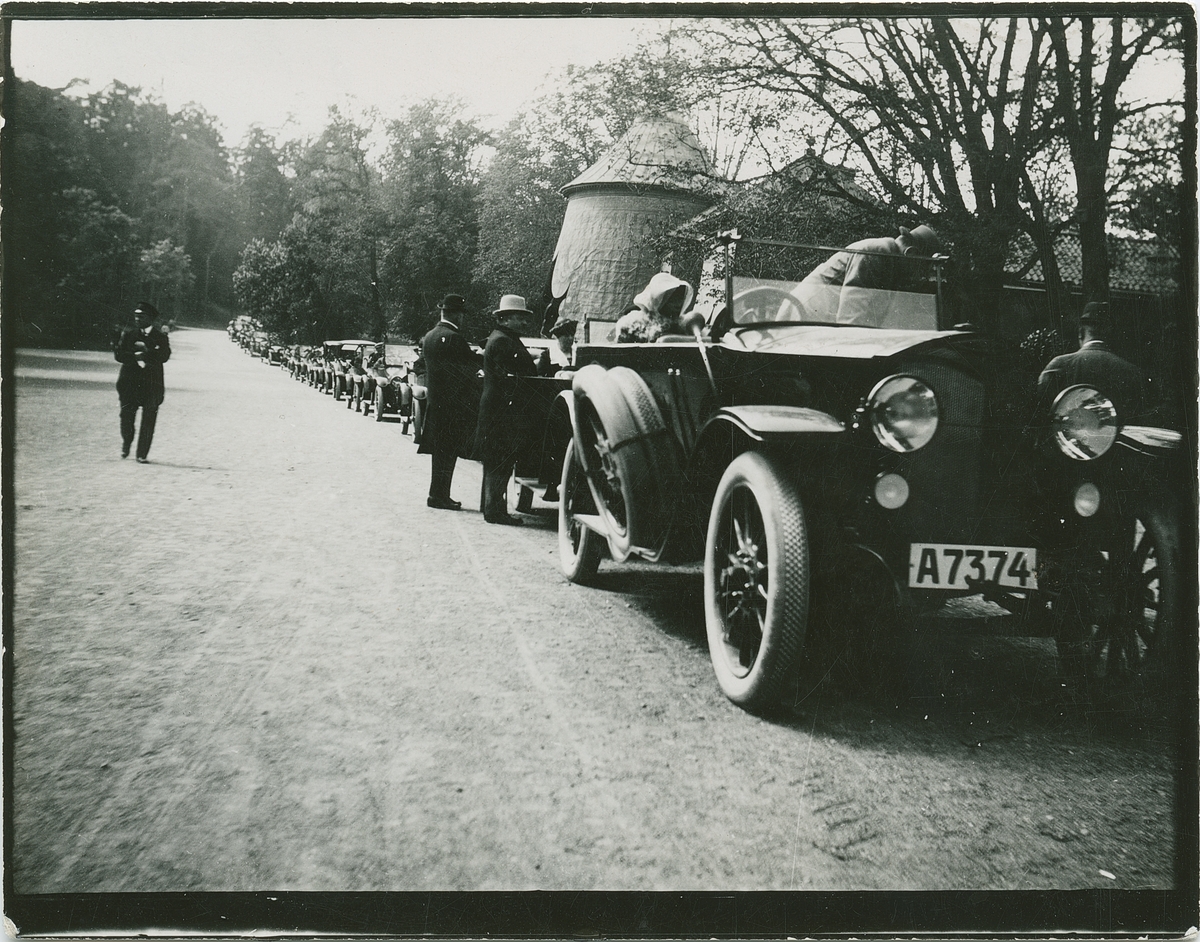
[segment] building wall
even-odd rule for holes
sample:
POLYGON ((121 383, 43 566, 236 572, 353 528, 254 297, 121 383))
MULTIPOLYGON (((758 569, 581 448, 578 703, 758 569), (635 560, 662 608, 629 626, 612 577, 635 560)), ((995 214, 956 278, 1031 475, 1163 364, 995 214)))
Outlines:
POLYGON ((661 246, 655 245, 654 239, 704 208, 707 201, 687 195, 613 185, 570 194, 555 254, 552 290, 556 298, 567 293, 559 316, 574 318, 583 325, 591 321, 613 322, 630 307, 634 297, 661 267, 661 246))

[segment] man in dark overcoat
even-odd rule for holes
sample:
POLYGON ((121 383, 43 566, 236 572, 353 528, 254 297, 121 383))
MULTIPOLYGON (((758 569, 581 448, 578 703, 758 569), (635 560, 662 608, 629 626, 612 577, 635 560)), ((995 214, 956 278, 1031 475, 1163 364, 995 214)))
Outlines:
POLYGON ((137 410, 142 408, 142 418, 137 437, 136 459, 140 463, 147 463, 156 424, 157 413, 165 394, 163 363, 169 359, 171 353, 168 335, 155 325, 160 313, 152 304, 141 302, 133 309, 134 325, 122 330, 114 346, 115 359, 122 364, 116 386, 120 404, 121 458, 128 457, 134 439, 137 410))
POLYGON ((439 303, 440 321, 421 340, 421 356, 425 363, 427 392, 426 403, 427 411, 418 452, 431 455, 432 466, 427 506, 439 509, 459 510, 462 502, 451 499, 450 492, 454 470, 458 457, 471 457, 476 422, 478 395, 478 374, 483 362, 460 332, 467 315, 466 300, 459 295, 448 295, 439 303))
POLYGON ((1107 340, 1111 327, 1108 302, 1088 302, 1079 319, 1078 338, 1080 346, 1077 351, 1056 357, 1047 364, 1038 379, 1039 396, 1047 406, 1064 390, 1076 384, 1085 384, 1098 390, 1112 401, 1122 424, 1138 424, 1146 420, 1153 401, 1148 377, 1139 367, 1118 355, 1109 347, 1107 340))
POLYGON ((521 525, 523 521, 509 514, 507 508, 507 485, 517 459, 531 436, 533 420, 524 401, 519 398, 517 376, 537 376, 537 365, 520 338, 532 332, 537 318, 527 309, 524 297, 504 294, 495 313, 498 324, 487 340, 484 355, 484 380, 476 438, 476 451, 482 462, 484 472, 482 508, 487 523, 521 525))

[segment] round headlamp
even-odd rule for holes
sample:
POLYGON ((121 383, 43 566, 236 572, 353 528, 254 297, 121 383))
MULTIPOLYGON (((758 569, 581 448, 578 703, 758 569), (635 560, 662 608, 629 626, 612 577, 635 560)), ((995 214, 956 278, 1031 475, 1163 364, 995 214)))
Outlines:
POLYGON ((1084 461, 1093 460, 1105 454, 1114 443, 1120 431, 1119 419, 1113 402, 1093 387, 1076 384, 1058 395, 1052 406, 1051 427, 1054 443, 1063 454, 1074 460, 1084 461))
POLYGON ((913 376, 892 376, 879 382, 868 397, 868 411, 873 431, 879 442, 889 449, 901 453, 914 451, 929 443, 938 427, 938 406, 934 391, 913 376))

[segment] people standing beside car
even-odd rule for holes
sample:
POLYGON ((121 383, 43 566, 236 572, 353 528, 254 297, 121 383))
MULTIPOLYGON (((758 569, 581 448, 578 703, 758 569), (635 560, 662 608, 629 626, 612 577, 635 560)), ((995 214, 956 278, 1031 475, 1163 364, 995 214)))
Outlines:
POLYGON ((1038 380, 1039 396, 1048 407, 1063 390, 1080 383, 1095 388, 1111 400, 1123 424, 1137 424, 1145 421, 1153 399, 1148 377, 1139 367, 1113 352, 1107 341, 1112 329, 1108 302, 1088 302, 1079 319, 1078 334, 1079 350, 1055 357, 1046 365, 1038 380))
POLYGON ((140 302, 133 311, 134 326, 123 329, 114 345, 114 357, 121 365, 117 385, 120 406, 121 458, 128 457, 134 440, 137 409, 143 410, 137 437, 136 459, 140 463, 148 463, 148 455, 155 430, 158 410, 164 400, 165 390, 163 364, 169 359, 171 352, 168 335, 156 326, 159 311, 150 303, 140 302))
POLYGON ((892 306, 892 293, 914 288, 927 276, 928 264, 920 261, 920 257, 938 255, 944 250, 937 234, 929 225, 919 225, 912 230, 901 226, 897 237, 866 239, 854 242, 809 273, 794 292, 805 318, 830 323, 877 326, 882 324, 892 306))
POLYGON ((535 315, 527 309, 524 297, 509 294, 502 297, 496 312, 497 326, 488 338, 484 354, 484 380, 476 437, 476 450, 483 464, 482 510, 486 521, 493 524, 520 525, 524 521, 509 514, 507 507, 507 485, 517 460, 533 432, 533 418, 521 396, 518 377, 538 375, 537 365, 521 339, 534 329, 535 315))
POLYGON ((470 458, 476 426, 475 388, 482 361, 462 335, 461 329, 468 315, 465 298, 451 294, 439 302, 439 322, 421 340, 421 354, 426 370, 426 412, 418 452, 431 455, 431 477, 427 505, 437 509, 460 510, 461 502, 450 497, 453 475, 458 457, 470 458))

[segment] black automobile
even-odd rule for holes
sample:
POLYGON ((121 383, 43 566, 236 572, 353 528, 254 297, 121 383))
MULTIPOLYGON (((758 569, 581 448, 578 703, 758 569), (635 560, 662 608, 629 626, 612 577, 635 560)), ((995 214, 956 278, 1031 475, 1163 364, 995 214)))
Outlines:
POLYGON ((406 427, 412 416, 413 392, 409 380, 410 365, 416 354, 411 346, 384 343, 376 346, 375 353, 366 359, 367 391, 363 405, 363 414, 373 414, 377 423, 389 414, 400 415, 406 427))
POLYGON ((779 255, 778 242, 756 255, 753 240, 724 239, 723 287, 710 316, 684 316, 677 334, 649 343, 580 346, 572 389, 552 405, 536 474, 542 485, 559 485, 559 559, 569 581, 588 582, 603 559, 703 563, 703 604, 710 657, 722 691, 750 711, 770 709, 786 681, 825 676, 836 663, 879 668, 904 617, 961 596, 980 595, 1012 613, 1015 632, 1056 637, 1063 661, 1078 680, 1135 675, 1154 678, 1173 663, 1168 648, 1177 634, 1181 582, 1179 494, 1191 494, 1177 431, 1128 423, 1101 389, 1075 385, 1049 403, 1038 399, 1037 374, 976 329, 943 323, 941 258, 926 259, 906 290, 847 300, 763 257, 779 255))

